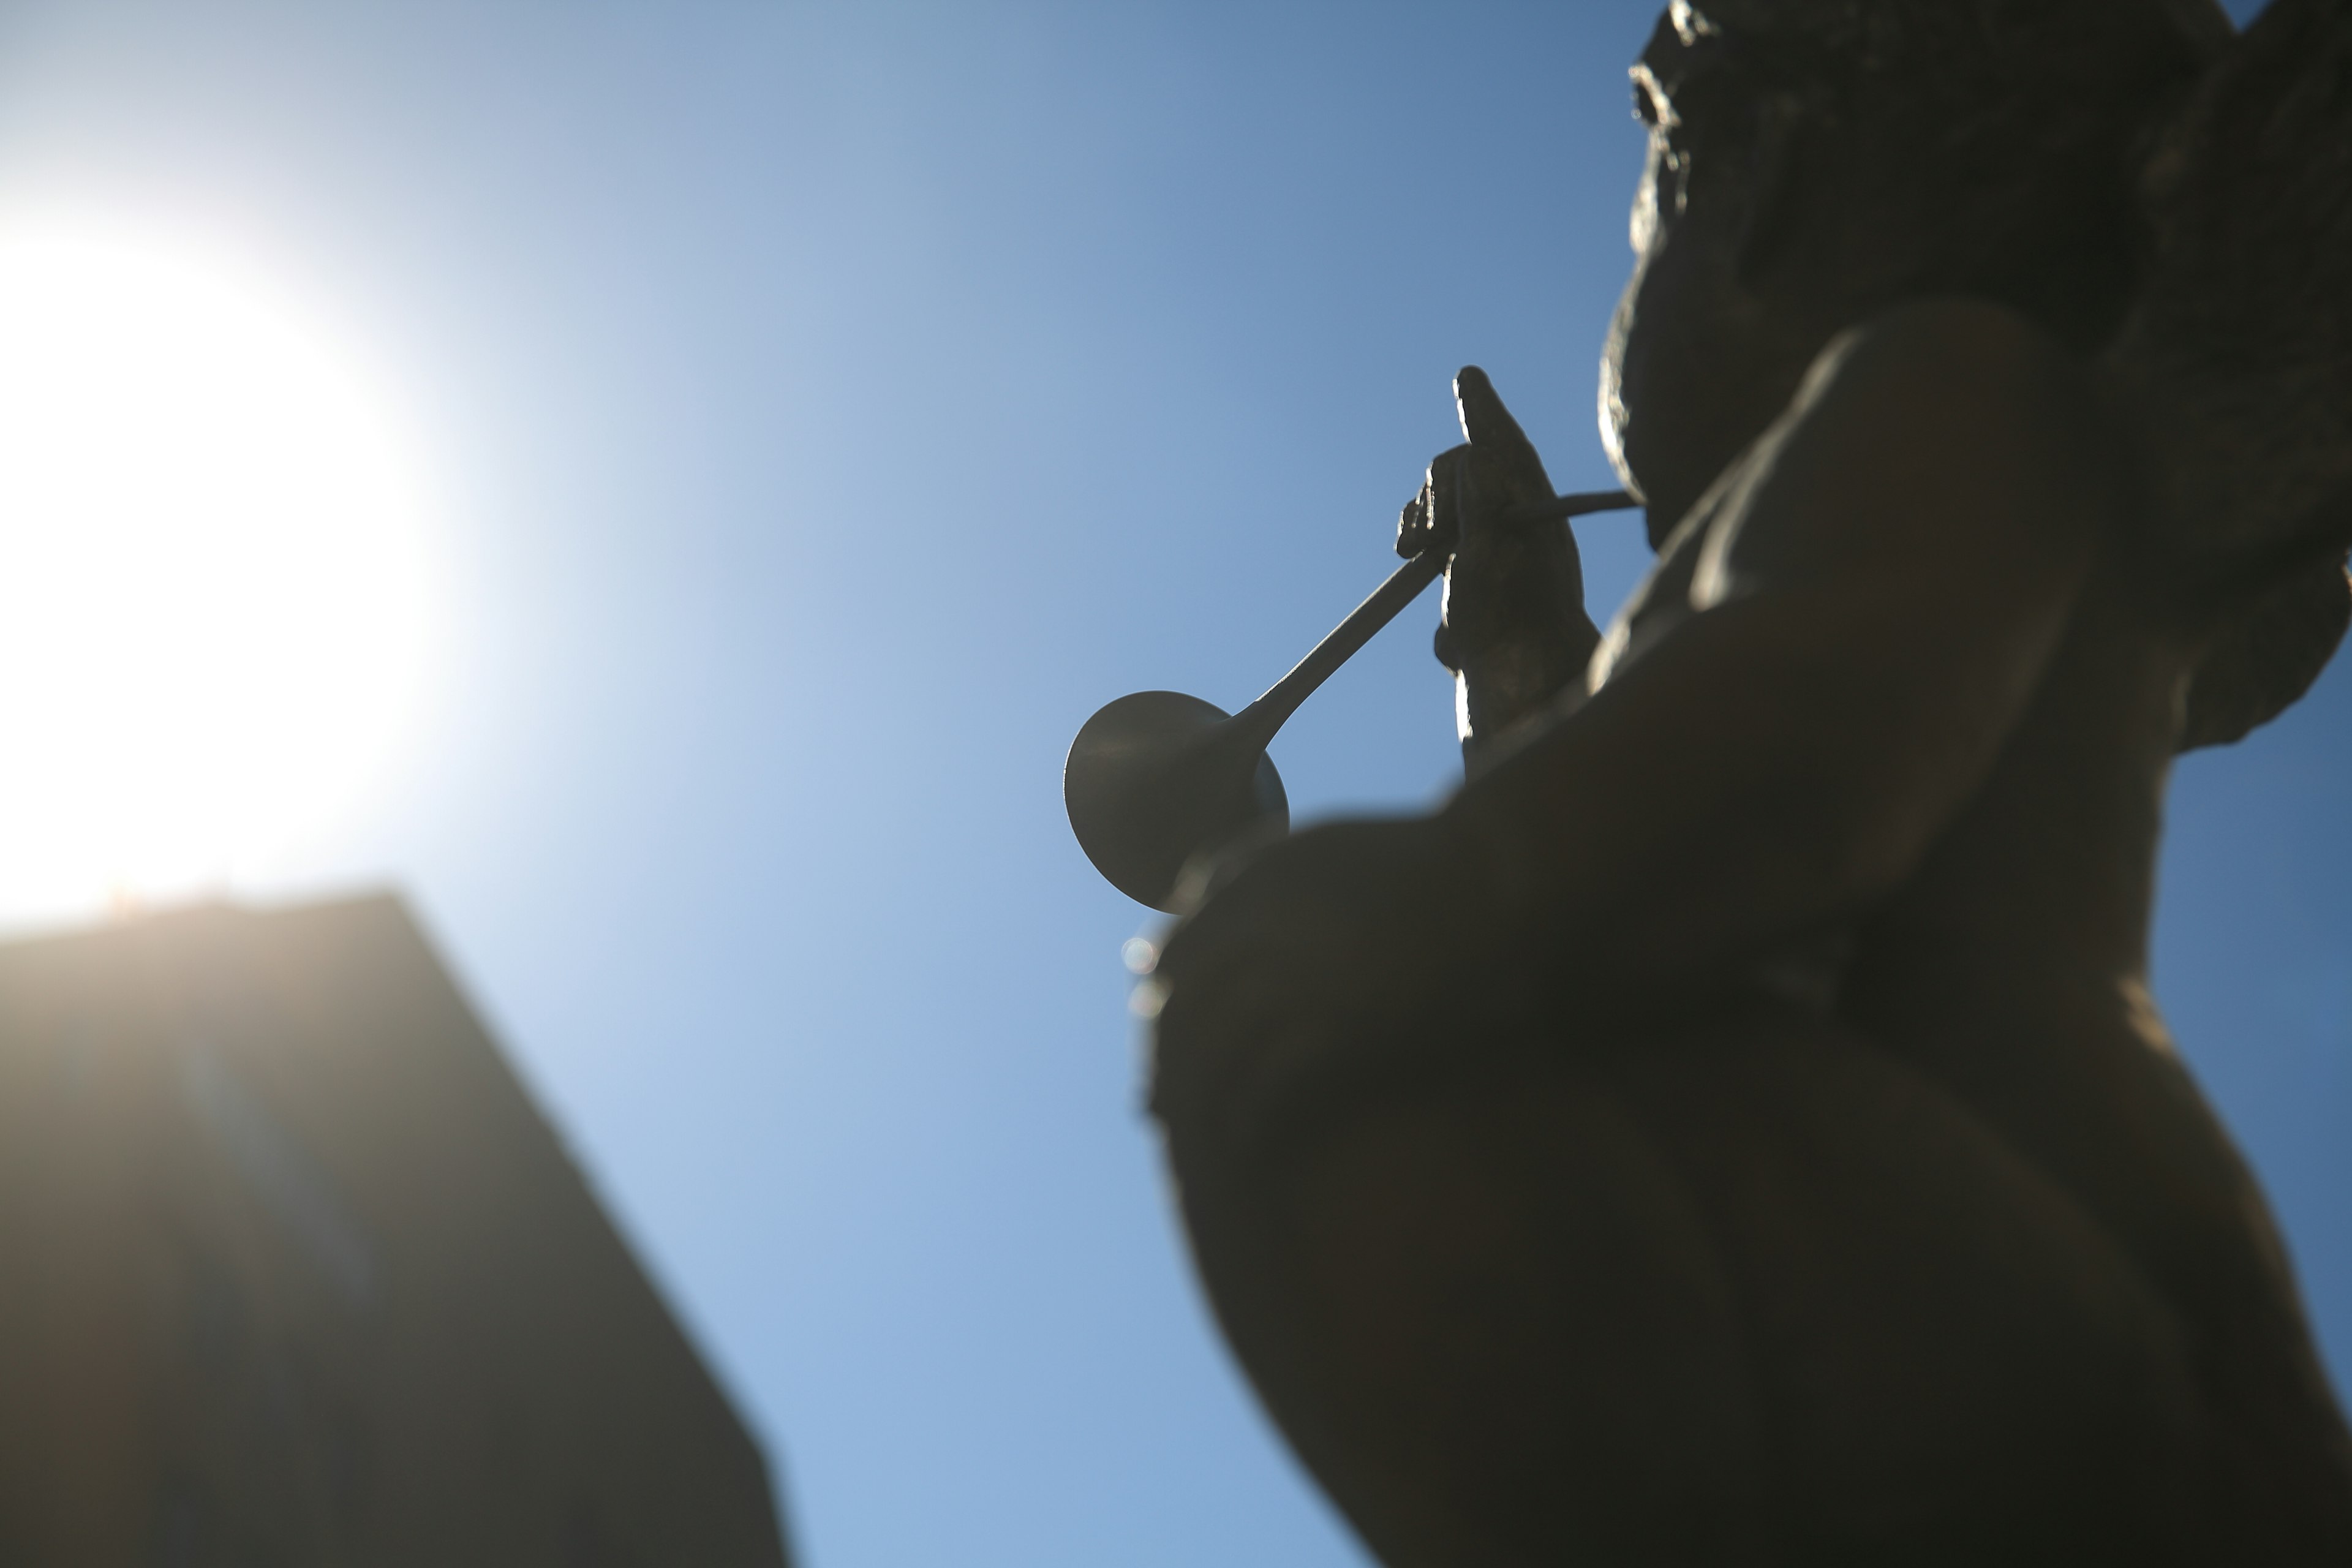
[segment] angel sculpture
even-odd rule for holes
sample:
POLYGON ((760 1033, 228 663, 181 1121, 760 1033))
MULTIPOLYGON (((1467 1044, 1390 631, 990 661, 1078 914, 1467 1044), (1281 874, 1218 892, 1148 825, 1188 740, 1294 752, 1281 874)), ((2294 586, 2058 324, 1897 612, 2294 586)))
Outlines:
POLYGON ((2210 0, 1675 0, 1633 74, 1652 143, 1632 223, 1638 258, 1601 372, 1603 428, 1624 481, 1645 502, 1657 565, 1605 635, 1586 618, 1569 534, 1503 521, 1549 487, 1538 458, 1482 376, 1457 384, 1467 444, 1440 457, 1403 521, 1408 544, 1451 550, 1440 653, 1458 673, 1468 783, 1432 816, 1318 826, 1223 866, 1161 955, 1152 1091, 1199 1269, 1234 1351, 1303 1461, 1389 1568, 1503 1564, 2352 1564, 2352 1450, 2260 1192, 2171 1047, 2144 978, 2160 810, 2172 756, 2240 737, 2303 694, 2352 616, 2352 0, 2278 0, 2241 36, 2210 0))

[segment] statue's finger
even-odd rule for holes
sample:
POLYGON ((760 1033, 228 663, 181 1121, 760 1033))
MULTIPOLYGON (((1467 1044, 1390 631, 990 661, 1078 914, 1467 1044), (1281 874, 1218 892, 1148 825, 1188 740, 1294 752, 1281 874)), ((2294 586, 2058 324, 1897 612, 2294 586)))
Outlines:
POLYGON ((1429 519, 1430 488, 1426 485, 1406 504, 1400 514, 1395 541, 1396 553, 1407 559, 1417 558, 1431 543, 1429 519))
POLYGON ((1402 519, 1397 546, 1400 553, 1414 557, 1432 548, 1451 551, 1458 542, 1463 467, 1471 448, 1465 446, 1448 449, 1433 459, 1421 490, 1402 519))
POLYGON ((1487 375, 1475 364, 1459 370, 1454 381, 1458 415, 1466 439, 1473 447, 1524 449, 1528 444, 1524 434, 1495 390, 1487 375))

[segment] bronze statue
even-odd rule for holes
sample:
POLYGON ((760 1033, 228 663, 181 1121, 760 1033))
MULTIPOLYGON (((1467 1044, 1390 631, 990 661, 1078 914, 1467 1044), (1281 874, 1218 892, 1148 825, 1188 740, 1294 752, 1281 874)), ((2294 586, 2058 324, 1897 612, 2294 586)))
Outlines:
POLYGON ((1200 1269, 1230 1342, 1297 1452, 1390 1568, 1501 1564, 2352 1564, 2352 1451, 2260 1194, 2171 1049, 2143 979, 2154 858, 2168 760, 2181 748, 2233 740, 2298 697, 2335 649, 2352 608, 2352 0, 2279 0, 2241 37, 2209 0, 1675 0, 1633 74, 1653 145, 1633 218, 1638 262, 1602 367, 1603 424, 1627 485, 1646 502, 1658 565, 1605 637, 1586 617, 1566 525, 1511 521, 1549 482, 1483 375, 1457 383, 1466 444, 1438 458, 1399 542, 1451 552, 1440 654, 1458 671, 1469 782, 1432 816, 1326 825, 1223 863, 1161 957, 1153 1093, 1200 1269))

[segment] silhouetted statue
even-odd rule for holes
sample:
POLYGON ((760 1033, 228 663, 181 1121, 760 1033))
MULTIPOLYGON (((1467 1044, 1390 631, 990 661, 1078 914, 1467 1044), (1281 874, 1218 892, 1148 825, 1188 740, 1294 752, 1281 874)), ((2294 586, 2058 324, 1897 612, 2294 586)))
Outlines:
POLYGON ((1549 483, 1484 376, 1458 383, 1467 446, 1440 458, 1403 527, 1454 549, 1440 650, 1460 674, 1471 781, 1433 816, 1314 828, 1228 868, 1164 952, 1154 1090, 1200 1270, 1235 1352, 1305 1463, 1391 1568, 1506 1564, 2352 1564, 2352 1452, 2259 1192, 2170 1047, 2144 982, 2153 869, 2168 764, 2183 747, 2234 740, 2302 694, 2352 614, 2352 0, 2280 0, 2241 38, 2207 0, 1677 0, 1634 71, 1653 146, 1633 217, 1638 263, 1602 367, 1603 421, 1622 475, 1646 502, 1659 563, 1605 637, 1586 620, 1566 531, 1509 531, 1496 519, 1549 483))

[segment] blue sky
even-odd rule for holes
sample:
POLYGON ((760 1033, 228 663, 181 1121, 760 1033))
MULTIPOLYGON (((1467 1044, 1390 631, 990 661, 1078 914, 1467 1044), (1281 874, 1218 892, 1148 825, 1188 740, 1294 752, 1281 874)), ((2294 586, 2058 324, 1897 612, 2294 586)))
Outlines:
MULTIPOLYGON (((1622 74, 1651 24, 1643 3, 943 5, 926 0, 19 1, 0 12, 0 203, 56 197, 228 234, 359 325, 425 432, 442 509, 442 674, 396 793, 298 868, 232 892, 260 900, 384 881, 404 889, 780 1462, 799 1542, 818 1568, 956 1564, 1347 1564, 1361 1558, 1269 1436, 1216 1344, 1185 1271, 1136 1091, 1119 942, 1143 924, 1069 841, 1056 791, 1063 748, 1093 707, 1129 689, 1173 686, 1234 707, 1275 678, 1387 571, 1393 513, 1453 432, 1448 377, 1464 362, 1486 365, 1568 490, 1610 483, 1592 428, 1593 361, 1626 261, 1624 216, 1641 152, 1622 74)), ((2157 983, 2189 1057, 2272 1185, 2337 1366, 2352 1359, 2352 676, 2339 668, 2297 712, 2241 749, 2191 759, 2176 791, 2157 983)), ((1428 802, 1454 772, 1448 686, 1428 655, 1426 605, 1361 656, 1297 719, 1276 750, 1299 813, 1428 802)), ((1584 525, 1595 603, 1614 603, 1643 559, 1630 518, 1584 525)))

